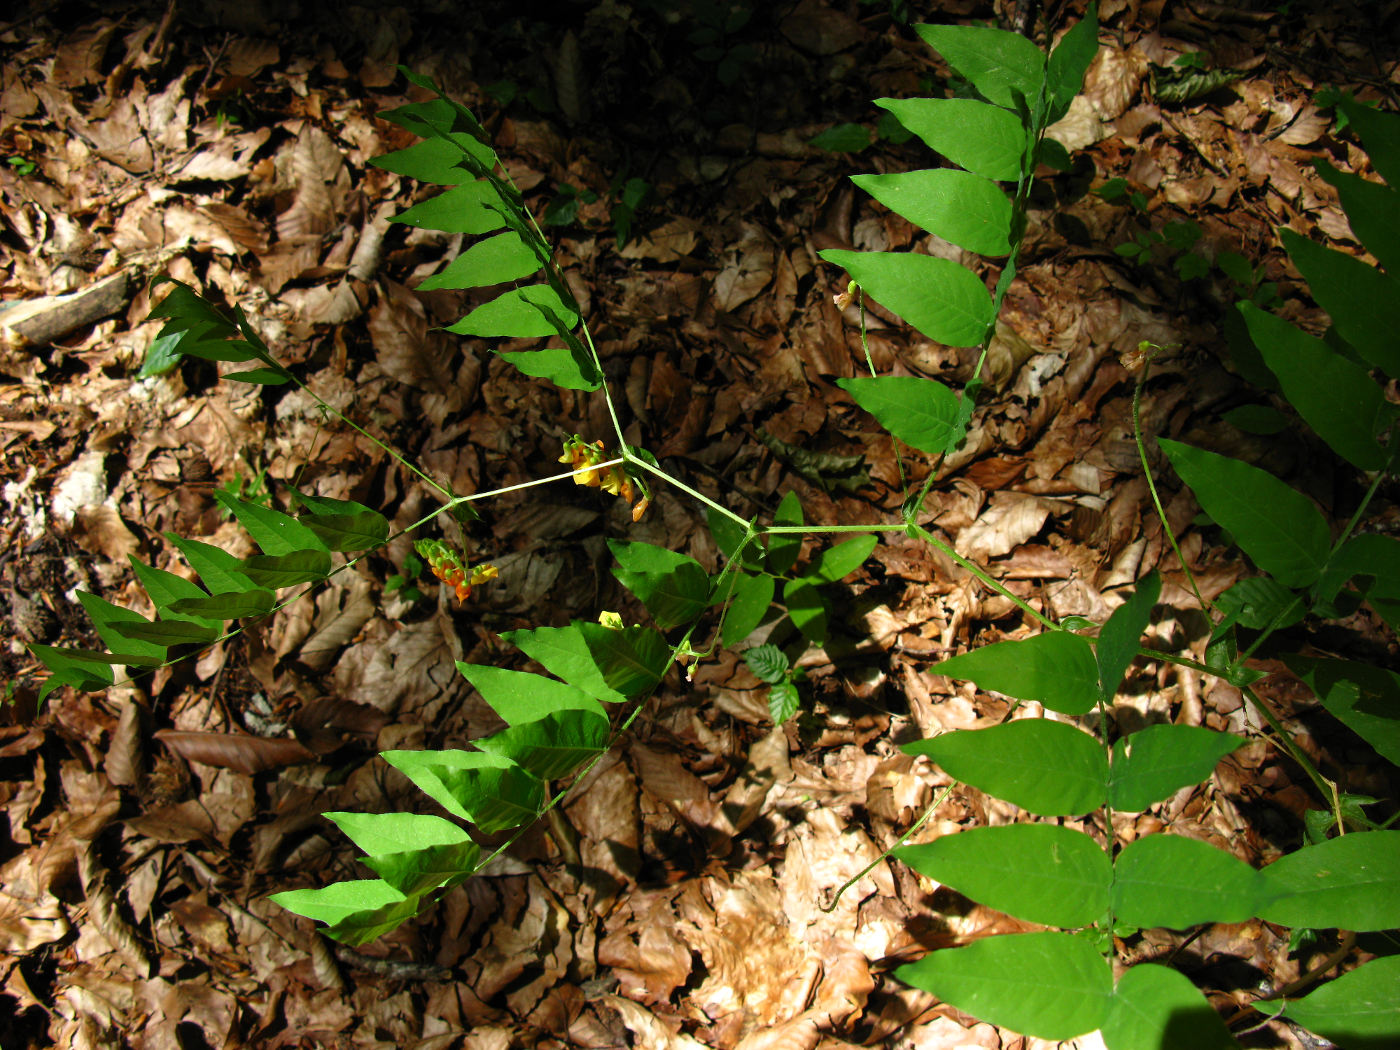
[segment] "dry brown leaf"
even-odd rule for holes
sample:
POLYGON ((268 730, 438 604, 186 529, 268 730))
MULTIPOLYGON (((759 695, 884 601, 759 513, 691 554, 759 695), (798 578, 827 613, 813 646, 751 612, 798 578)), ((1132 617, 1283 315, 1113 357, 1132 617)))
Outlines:
POLYGON ((1051 501, 1014 492, 998 492, 993 494, 989 504, 979 515, 976 521, 961 530, 955 539, 955 548, 959 554, 980 561, 1005 555, 1038 533, 1056 505, 1051 501))
POLYGON ((866 38, 867 33, 850 15, 839 9, 816 0, 802 0, 795 9, 784 18, 779 28, 787 39, 800 49, 816 56, 831 55, 856 45, 866 38))
POLYGON ((206 765, 251 775, 278 768, 315 760, 315 754, 297 741, 284 738, 263 738, 247 734, 170 730, 159 730, 153 735, 182 758, 206 765))

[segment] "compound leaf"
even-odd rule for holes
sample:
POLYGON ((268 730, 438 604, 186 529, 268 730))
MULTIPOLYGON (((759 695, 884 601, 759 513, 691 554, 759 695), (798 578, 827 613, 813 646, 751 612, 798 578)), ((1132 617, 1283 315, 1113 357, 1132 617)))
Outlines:
POLYGON ((341 881, 319 889, 303 889, 273 894, 269 899, 289 911, 328 924, 321 932, 335 940, 353 946, 365 944, 394 929, 417 913, 419 898, 404 895, 381 879, 341 881))
POLYGON ((513 726, 539 721, 551 714, 563 711, 584 711, 605 717, 605 710, 596 698, 575 686, 536 674, 488 665, 473 665, 458 661, 456 665, 458 670, 481 694, 483 698, 506 723, 513 726))
POLYGON ((331 561, 329 553, 323 550, 301 550, 279 555, 251 556, 243 561, 243 572, 259 586, 275 589, 325 579, 331 570, 331 561))
POLYGON ((608 544, 617 562, 612 571, 614 576, 642 601, 661 629, 669 629, 695 620, 709 606, 710 584, 708 575, 697 561, 685 555, 648 543, 609 540, 608 544))
POLYGON ((388 751, 380 754, 383 759, 406 775, 417 787, 454 815, 473 822, 484 832, 489 833, 521 826, 537 817, 544 805, 544 784, 505 756, 480 751, 442 750, 438 751, 388 751))
POLYGON ((1019 98, 1032 103, 1038 97, 1045 78, 1046 59, 1044 53, 1023 35, 1003 30, 977 26, 925 25, 915 27, 922 39, 941 54, 947 63, 974 86, 987 100, 1000 106, 1015 108, 1019 98))
POLYGON ((556 290, 547 284, 537 284, 504 292, 496 298, 479 306, 446 330, 455 334, 487 337, 540 338, 556 334, 556 326, 541 312, 541 306, 555 313, 571 331, 578 323, 578 314, 572 307, 565 304, 556 290))
POLYGON ((1238 736, 1201 727, 1182 725, 1151 725, 1115 742, 1109 780, 1108 801, 1113 810, 1141 811, 1158 802, 1164 801, 1181 788, 1198 782, 1208 777, 1221 759, 1246 742, 1238 736))
POLYGON ((216 500, 232 513, 249 533, 266 555, 286 555, 297 551, 310 550, 328 551, 327 545, 309 528, 288 515, 268 507, 236 498, 224 490, 217 489, 213 492, 216 500))
POLYGON ((1141 928, 1162 927, 1180 929, 1211 922, 1240 922, 1256 914, 1264 893, 1259 873, 1233 855, 1197 840, 1170 834, 1149 834, 1129 844, 1115 860, 1112 896, 1114 915, 1119 922, 1141 928))
POLYGON ((419 291, 481 287, 513 281, 526 277, 542 268, 543 264, 534 250, 514 231, 505 231, 474 244, 455 258, 440 271, 423 281, 418 287, 419 291))

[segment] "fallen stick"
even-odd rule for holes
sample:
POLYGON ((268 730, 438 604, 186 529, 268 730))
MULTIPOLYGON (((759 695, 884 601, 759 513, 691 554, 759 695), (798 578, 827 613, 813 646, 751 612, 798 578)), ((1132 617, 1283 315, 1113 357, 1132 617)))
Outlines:
POLYGON ((96 282, 76 292, 19 302, 0 310, 0 345, 12 350, 48 346, 59 338, 111 314, 123 307, 128 297, 128 278, 124 270, 96 282))

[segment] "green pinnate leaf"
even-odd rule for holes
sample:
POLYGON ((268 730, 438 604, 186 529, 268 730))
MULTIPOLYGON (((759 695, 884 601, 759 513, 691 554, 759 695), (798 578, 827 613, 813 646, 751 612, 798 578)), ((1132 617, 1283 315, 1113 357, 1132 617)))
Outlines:
POLYGON ((1392 188, 1337 169, 1323 159, 1314 159, 1314 166, 1324 180, 1337 189, 1351 228, 1361 242, 1390 274, 1400 273, 1400 193, 1392 188))
POLYGON ((819 590, 808 579, 798 578, 784 582, 783 599, 793 624, 811 644, 820 645, 825 643, 828 613, 825 602, 819 590))
POLYGON ((1073 725, 1041 718, 1026 718, 982 729, 956 731, 901 746, 906 754, 926 756, 954 778, 1041 816, 1068 816, 1089 813, 1103 804, 1108 791, 1109 765, 1102 745, 1091 735, 1073 725))
POLYGON ((576 622, 561 628, 545 627, 504 632, 501 636, 520 649, 550 672, 574 687, 604 702, 613 703, 623 702, 628 698, 606 681, 581 630, 581 623, 576 622))
POLYGON ((1066 714, 1083 714, 1093 709, 1099 698, 1099 674, 1093 649, 1085 639, 1063 631, 1050 631, 1025 639, 994 643, 934 665, 929 669, 934 673, 973 680, 981 689, 995 691, 1017 699, 1038 701, 1050 709, 1066 714))
POLYGON ((1354 661, 1326 660, 1291 654, 1283 658, 1290 670, 1301 678, 1319 699, 1325 709, 1374 748, 1381 756, 1400 767, 1400 675, 1381 667, 1354 661))
POLYGON ((1239 922, 1255 914, 1266 894, 1258 872, 1232 855, 1200 841, 1176 835, 1150 834, 1130 843, 1115 860, 1112 900, 1115 917, 1122 923, 1142 928, 1163 927, 1183 930, 1199 923, 1239 922))
POLYGON ((1051 102, 1046 123, 1055 123, 1069 110, 1074 98, 1082 89, 1084 76, 1098 51, 1098 34, 1097 3, 1090 3, 1084 17, 1063 36, 1050 55, 1047 71, 1047 84, 1051 102))
POLYGON ((1174 969, 1150 962, 1132 966, 1118 981, 1102 1029, 1103 1040, 1109 1050, 1162 1050, 1166 1047, 1201 1050, 1238 1050, 1239 1045, 1229 1032, 1218 1013, 1186 976, 1174 969))
POLYGON ((824 582, 836 582, 858 569, 866 560, 878 544, 878 538, 873 535, 857 537, 837 544, 821 552, 808 572, 806 577, 824 582))
POLYGON ((1375 169, 1390 186, 1400 188, 1400 117, 1392 113, 1384 113, 1363 103, 1347 99, 1339 102, 1337 108, 1344 113, 1355 130, 1375 169))
POLYGON ((1221 759, 1246 742, 1238 736, 1201 727, 1182 725, 1151 725, 1117 741, 1114 746, 1109 783, 1108 803, 1114 810, 1141 811, 1158 802, 1164 801, 1178 790, 1207 778, 1221 759))
POLYGON ((457 669, 479 692, 496 713, 510 726, 535 722, 562 711, 582 711, 605 717, 605 710, 594 696, 574 686, 535 674, 488 665, 475 665, 457 662, 457 669))
POLYGON ((722 643, 726 646, 738 645, 760 624, 771 606, 775 595, 775 582, 774 576, 762 572, 742 576, 735 586, 733 600, 725 617, 722 632, 722 643))
POLYGON ((962 416, 962 401, 966 393, 961 398, 946 386, 933 380, 915 376, 876 376, 837 379, 837 384, 849 393, 860 406, 873 415, 887 431, 909 446, 932 455, 950 454, 962 441, 966 431, 962 416))
POLYGON ((915 134, 931 148, 967 170, 996 181, 1018 181, 1028 143, 1025 129, 1016 114, 996 106, 970 99, 886 99, 877 99, 875 104, 887 110, 907 129, 915 134))
POLYGON ((307 582, 324 580, 331 571, 331 559, 329 553, 323 550, 298 550, 286 554, 251 556, 242 562, 244 573, 259 586, 275 590, 307 582))
POLYGON ((519 280, 541 270, 543 263, 535 251, 515 231, 506 231, 474 244, 459 255, 440 271, 422 282, 417 289, 421 291, 440 289, 461 289, 487 286, 519 280))
POLYGON ((924 41, 939 52, 951 67, 972 84, 988 101, 1014 110, 1020 100, 1032 105, 1039 96, 1046 74, 1046 55, 1030 41, 1017 33, 979 26, 917 25, 916 30, 924 41))
POLYGON ((571 329, 577 325, 579 318, 572 306, 566 306, 555 290, 545 283, 511 290, 478 307, 446 330, 455 334, 489 337, 538 338, 556 334, 556 328, 538 307, 543 306, 552 311, 571 329))
POLYGON ((111 686, 114 680, 111 664, 115 658, 110 654, 79 649, 33 644, 29 647, 36 657, 51 673, 40 686, 39 697, 41 702, 54 690, 66 685, 80 691, 92 692, 111 686))
POLYGON ((1400 282, 1352 256, 1323 246, 1284 228, 1280 235, 1289 256, 1308 282, 1311 293, 1321 307, 1330 315, 1337 332, 1370 364, 1383 370, 1392 377, 1400 377, 1400 346, 1393 334, 1400 329, 1400 282))
POLYGON ((117 606, 85 591, 78 591, 77 596, 103 643, 108 649, 121 654, 129 664, 150 666, 163 662, 167 656, 165 647, 149 642, 143 642, 128 638, 113 629, 116 623, 147 623, 146 618, 131 610, 117 606))
POLYGON ((215 499, 232 513, 267 555, 286 555, 297 551, 310 550, 328 551, 327 545, 309 528, 288 515, 265 506, 236 498, 220 488, 214 491, 215 499))
POLYGON ((155 644, 164 647, 187 644, 204 645, 214 642, 221 633, 218 628, 201 621, 178 619, 164 619, 153 622, 149 621, 114 623, 112 629, 127 639, 155 644))
POLYGON ((601 712, 574 709, 553 712, 538 720, 514 725, 471 743, 480 750, 509 758, 530 774, 542 780, 552 780, 571 773, 584 763, 600 754, 607 748, 610 738, 610 722, 601 712))
POLYGON ((477 180, 456 187, 414 206, 391 218, 391 222, 413 227, 451 233, 458 233, 474 235, 494 232, 506 226, 505 207, 493 183, 487 180, 477 180))
POLYGON ((218 547, 199 541, 182 538, 173 533, 165 533, 166 537, 181 553, 189 565, 197 574, 210 593, 217 594, 250 590, 257 586, 246 574, 242 561, 218 547))
POLYGON ((1331 536, 1327 521, 1309 499, 1261 469, 1205 450, 1161 438, 1159 444, 1208 515, 1231 534, 1252 561, 1287 587, 1305 587, 1317 580, 1330 554, 1331 536))
POLYGON ((270 590, 254 589, 197 598, 180 599, 172 603, 169 608, 173 614, 197 617, 220 621, 239 619, 245 617, 260 617, 268 615, 275 605, 275 596, 270 590))
POLYGON ((697 561, 687 556, 649 543, 609 540, 608 544, 617 562, 613 569, 613 575, 641 600, 661 628, 668 629, 694 621, 709 606, 710 584, 708 575, 697 561))
POLYGON ((899 847, 894 856, 924 875, 953 888, 973 900, 1029 922, 1066 927, 1087 926, 1100 919, 1107 910, 1113 874, 1112 864, 1106 852, 1084 832, 1048 824, 1014 824, 996 827, 982 827, 939 837, 931 842, 899 847))
MULTIPOLYGON (((802 537, 797 533, 781 533, 770 536, 766 559, 767 569, 776 574, 786 573, 795 565, 801 551, 802 537)), ((803 524, 804 518, 800 499, 795 492, 790 491, 784 495, 774 516, 774 524, 780 526, 797 526, 803 524)))
POLYGON ((1304 847, 1263 868, 1261 875, 1269 900, 1255 913, 1268 921, 1294 927, 1337 928, 1366 932, 1400 927, 1400 831, 1386 830, 1350 834, 1304 847))
POLYGON ((1110 617, 1102 629, 1095 646, 1095 655, 1099 670, 1100 695, 1106 703, 1112 704, 1119 684, 1135 656, 1152 611, 1160 595, 1161 581, 1155 570, 1145 576, 1133 593, 1110 617))
POLYGON ((1068 933, 1042 932, 987 937, 961 948, 933 951, 917 962, 898 967, 894 973, 901 981, 928 992, 957 1009, 992 1024, 1043 1039, 1066 1040, 1098 1029, 1106 1017, 1113 991, 1113 978, 1109 963, 1088 940, 1068 933))
POLYGON ((1390 452, 1376 437, 1393 425, 1400 410, 1386 399, 1383 390, 1362 367, 1338 355, 1321 340, 1308 335, 1282 319, 1245 301, 1238 305, 1255 346, 1278 379, 1284 395, 1313 430, 1338 454, 1362 470, 1379 470, 1389 462, 1390 452), (1327 382, 1319 382, 1319 376, 1327 376, 1327 382))
POLYGON ((1358 1050, 1379 1050, 1400 1045, 1400 1013, 1396 1007, 1396 989, 1400 987, 1400 956, 1390 955, 1374 959, 1313 990, 1300 999, 1289 1001, 1282 1011, 1284 1016, 1338 1045, 1358 1050))
POLYGON ((847 270, 866 293, 931 339, 954 347, 979 346, 994 318, 992 298, 979 276, 951 260, 910 252, 860 252, 827 248, 819 253, 824 260, 847 270))
POLYGON ((351 946, 365 944, 392 930, 417 914, 419 898, 404 895, 381 879, 341 881, 322 888, 288 891, 271 895, 270 900, 289 911, 326 924, 321 932, 333 939, 351 946))
POLYGON ((994 257, 1007 255, 1010 250, 1012 205, 1005 193, 993 182, 972 172, 948 168, 888 174, 852 176, 852 181, 882 204, 925 230, 967 250, 994 257))
POLYGON ((524 825, 537 817, 544 806, 544 784, 506 756, 479 751, 442 750, 438 751, 391 751, 380 753, 383 759, 406 776, 421 790, 454 816, 474 822, 483 832, 490 833, 524 825))
POLYGON ((660 680, 671 659, 671 650, 660 632, 650 627, 635 626, 613 629, 596 623, 578 622, 577 626, 592 660, 608 686, 631 700, 638 700, 650 694, 660 680))

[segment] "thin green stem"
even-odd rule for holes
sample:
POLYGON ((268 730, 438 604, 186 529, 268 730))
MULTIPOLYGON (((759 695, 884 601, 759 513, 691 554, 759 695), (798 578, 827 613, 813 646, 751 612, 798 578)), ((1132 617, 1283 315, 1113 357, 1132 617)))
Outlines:
POLYGON ((884 851, 857 874, 841 885, 835 892, 830 903, 820 908, 824 913, 832 913, 845 891, 856 884, 873 870, 895 850, 902 846, 932 815, 948 796, 956 785, 955 781, 945 787, 942 793, 937 796, 915 823, 899 836, 895 843, 884 851))
POLYGON ((1340 818, 1340 801, 1336 785, 1322 776, 1305 753, 1300 749, 1277 717, 1258 695, 1248 686, 1244 686, 1241 691, 1244 696, 1263 717, 1274 732, 1281 745, 1305 772, 1336 814, 1340 818))
POLYGON ((1214 606, 1203 598, 1169 523, 1158 493, 1147 458, 1140 420, 1140 404, 1141 394, 1149 374, 1151 361, 1162 348, 1153 345, 1145 358, 1140 375, 1134 388, 1131 410, 1134 439, 1152 500, 1163 529, 1198 603, 1208 614, 1214 611, 1214 606))
POLYGON ((1061 626, 1037 610, 1026 601, 1010 591, 975 563, 959 554, 950 546, 920 526, 911 523, 905 527, 911 530, 973 575, 985 586, 1009 600, 1024 612, 1047 628, 1053 630, 1064 630, 1061 626))
POLYGON ((1389 476, 1385 471, 1379 471, 1368 488, 1361 502, 1332 547, 1329 556, 1335 555, 1350 537, 1375 494, 1382 480, 1389 476))
POLYGON ((677 479, 658 467, 632 454, 624 444, 622 454, 628 465, 640 468, 669 483, 737 524, 747 527, 749 521, 677 479))

